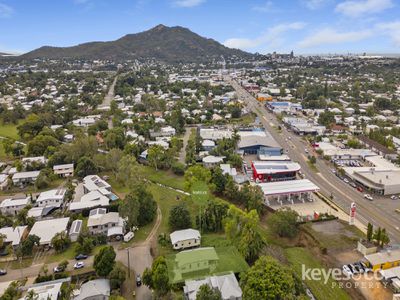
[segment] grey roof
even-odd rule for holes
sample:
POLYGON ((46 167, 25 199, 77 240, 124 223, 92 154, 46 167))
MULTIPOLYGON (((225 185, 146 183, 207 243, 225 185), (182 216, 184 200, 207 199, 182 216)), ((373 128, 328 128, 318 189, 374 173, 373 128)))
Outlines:
POLYGON ((81 286, 79 295, 73 298, 73 300, 77 300, 94 299, 95 296, 110 296, 110 281, 107 279, 95 279, 97 280, 92 280, 85 283, 81 286))
POLYGON ((180 230, 172 232, 170 235, 171 243, 174 244, 178 242, 187 240, 196 239, 200 239, 201 237, 200 233, 198 230, 190 229, 183 229, 185 230, 180 230))

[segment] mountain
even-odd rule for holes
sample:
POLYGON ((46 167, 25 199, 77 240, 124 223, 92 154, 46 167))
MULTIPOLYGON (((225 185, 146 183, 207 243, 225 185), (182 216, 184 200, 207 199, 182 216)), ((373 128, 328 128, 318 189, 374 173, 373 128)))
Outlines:
POLYGON ((117 40, 105 42, 91 42, 69 47, 55 47, 45 46, 27 53, 21 56, 22 59, 46 58, 51 59, 71 58, 78 59, 108 59, 116 61, 131 59, 154 59, 168 63, 185 62, 206 62, 213 58, 220 59, 223 55, 225 58, 233 56, 244 58, 251 58, 252 54, 236 49, 228 48, 214 40, 202 37, 185 28, 179 26, 173 27, 168 27, 163 25, 159 25, 149 30, 134 34, 128 34, 117 40))

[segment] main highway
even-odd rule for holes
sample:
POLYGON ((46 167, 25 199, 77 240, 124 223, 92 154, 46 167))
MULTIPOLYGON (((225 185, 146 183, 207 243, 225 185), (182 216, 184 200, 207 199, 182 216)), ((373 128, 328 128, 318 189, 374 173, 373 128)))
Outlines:
POLYGON ((314 151, 311 146, 297 135, 289 131, 282 125, 281 130, 277 130, 279 123, 275 115, 271 113, 238 83, 227 76, 225 80, 231 84, 236 91, 239 99, 245 101, 249 109, 257 115, 264 127, 282 147, 286 149, 292 160, 297 162, 301 165, 302 171, 307 178, 319 186, 321 193, 327 197, 331 197, 332 201, 346 213, 349 213, 351 203, 355 201, 357 210, 356 217, 365 227, 370 222, 375 227, 380 227, 385 228, 388 233, 392 243, 400 243, 400 218, 393 212, 376 205, 377 200, 373 201, 369 201, 364 198, 363 194, 342 181, 332 172, 331 168, 326 162, 321 159, 317 159, 316 165, 317 171, 309 167, 308 160, 308 156, 306 150, 310 153, 314 151))

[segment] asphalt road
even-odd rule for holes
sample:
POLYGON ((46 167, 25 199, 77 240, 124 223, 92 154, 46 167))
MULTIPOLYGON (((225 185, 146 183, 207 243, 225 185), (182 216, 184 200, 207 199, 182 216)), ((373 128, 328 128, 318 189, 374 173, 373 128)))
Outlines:
POLYGON ((354 189, 334 175, 327 163, 321 159, 317 159, 316 165, 318 172, 311 169, 308 164, 308 158, 305 150, 307 149, 311 154, 313 151, 312 147, 298 136, 281 126, 282 130, 278 132, 277 128, 280 124, 275 115, 271 113, 250 94, 235 81, 225 78, 233 86, 237 93, 239 98, 245 101, 250 109, 257 115, 265 128, 284 149, 288 150, 288 154, 292 160, 297 162, 301 165, 302 171, 306 177, 320 187, 322 193, 328 197, 333 196, 333 202, 340 207, 347 213, 349 212, 351 203, 356 202, 357 212, 356 218, 366 226, 369 221, 376 227, 386 228, 392 243, 400 243, 400 218, 393 212, 378 204, 380 197, 374 196, 375 201, 369 201, 363 198, 363 194, 354 189))

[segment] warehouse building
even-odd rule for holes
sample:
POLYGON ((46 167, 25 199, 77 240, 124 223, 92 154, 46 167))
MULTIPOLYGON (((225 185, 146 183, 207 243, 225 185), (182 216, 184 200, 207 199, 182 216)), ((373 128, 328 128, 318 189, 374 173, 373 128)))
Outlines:
POLYGON ((253 175, 253 179, 257 182, 265 182, 280 181, 291 180, 295 179, 297 174, 300 170, 301 166, 297 163, 289 161, 253 161, 251 164, 253 175))

